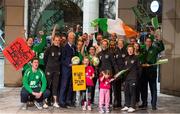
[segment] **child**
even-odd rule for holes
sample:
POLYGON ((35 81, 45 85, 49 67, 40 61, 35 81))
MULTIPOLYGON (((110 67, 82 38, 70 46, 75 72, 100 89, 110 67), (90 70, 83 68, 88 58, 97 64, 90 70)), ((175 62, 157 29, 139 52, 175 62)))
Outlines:
POLYGON ((86 68, 85 67, 86 79, 86 88, 88 88, 84 91, 82 91, 82 110, 86 110, 87 107, 88 110, 92 110, 91 107, 91 94, 92 88, 94 85, 93 80, 92 80, 94 77, 94 71, 93 67, 89 65, 90 63, 89 59, 87 58, 89 57, 84 57, 83 60, 83 64, 84 64, 86 68), (86 99, 86 90, 88 93, 88 102, 86 99))
POLYGON ((136 90, 137 84, 138 74, 140 70, 139 70, 140 68, 139 61, 137 57, 134 53, 134 47, 130 45, 127 47, 128 55, 125 59, 125 69, 128 69, 128 71, 127 75, 125 79, 125 86, 124 90, 125 94, 125 107, 122 109, 120 110, 124 111, 133 112, 135 111, 136 97, 136 90))
POLYGON ((99 79, 100 85, 100 90, 99 101, 99 105, 100 113, 104 113, 103 107, 105 103, 105 112, 107 113, 111 112, 109 111, 110 99, 110 94, 111 84, 110 84, 113 79, 111 78, 111 74, 110 70, 107 70, 103 71, 100 75, 99 79))

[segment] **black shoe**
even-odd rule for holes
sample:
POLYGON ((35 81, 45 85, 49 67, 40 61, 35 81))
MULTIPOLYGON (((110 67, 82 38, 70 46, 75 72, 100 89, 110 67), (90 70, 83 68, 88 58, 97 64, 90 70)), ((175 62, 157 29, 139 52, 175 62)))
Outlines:
POLYGON ((60 104, 60 107, 63 108, 67 108, 67 106, 62 104, 60 104))
POLYGON ((66 104, 67 107, 75 107, 75 105, 73 104, 66 104))
POLYGON ((147 109, 147 105, 143 105, 143 104, 138 107, 141 109, 145 109, 143 110, 147 109))
POLYGON ((153 105, 152 110, 157 110, 157 108, 158 107, 154 106, 153 105))

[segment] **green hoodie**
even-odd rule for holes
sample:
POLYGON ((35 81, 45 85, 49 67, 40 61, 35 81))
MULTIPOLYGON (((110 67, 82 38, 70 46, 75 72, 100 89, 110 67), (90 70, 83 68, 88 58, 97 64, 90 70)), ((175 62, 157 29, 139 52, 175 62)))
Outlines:
POLYGON ((40 91, 41 92, 43 93, 46 89, 47 83, 46 78, 43 72, 41 71, 43 70, 37 69, 38 70, 34 72, 33 73, 32 68, 28 68, 30 69, 27 69, 23 77, 23 87, 30 93, 32 93, 34 88, 41 88, 40 91))

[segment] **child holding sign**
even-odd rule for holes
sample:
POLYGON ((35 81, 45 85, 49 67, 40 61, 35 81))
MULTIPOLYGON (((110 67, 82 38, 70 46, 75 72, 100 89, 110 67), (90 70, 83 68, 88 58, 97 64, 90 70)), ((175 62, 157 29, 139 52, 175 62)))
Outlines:
POLYGON ((100 87, 99 100, 99 105, 100 113, 104 113, 103 107, 105 104, 105 112, 107 113, 111 112, 109 111, 110 99, 110 94, 111 84, 110 84, 114 79, 110 76, 112 76, 110 70, 107 70, 103 71, 100 75, 99 79, 100 83, 100 87))
POLYGON ((84 57, 83 61, 83 65, 84 64, 86 68, 85 67, 86 79, 86 90, 85 91, 82 91, 82 110, 86 110, 86 108, 89 110, 91 110, 91 96, 92 88, 94 85, 93 80, 92 80, 94 77, 94 69, 91 65, 90 67, 90 62, 88 58, 89 57, 84 57), (88 95, 88 99, 87 97, 88 100, 86 100, 86 92, 87 90, 88 95))

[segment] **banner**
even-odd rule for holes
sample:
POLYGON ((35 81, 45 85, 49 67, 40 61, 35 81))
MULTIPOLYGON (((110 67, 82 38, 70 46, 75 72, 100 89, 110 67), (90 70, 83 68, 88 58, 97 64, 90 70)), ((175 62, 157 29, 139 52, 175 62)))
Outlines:
POLYGON ((72 68, 72 73, 73 87, 73 91, 87 90, 86 89, 86 80, 85 69, 85 65, 73 65, 72 68))
POLYGON ((141 25, 145 25, 150 22, 151 22, 151 20, 148 14, 143 7, 143 5, 138 5, 134 7, 132 7, 132 9, 138 21, 141 25))
POLYGON ((3 53, 7 60, 14 66, 16 70, 19 70, 21 68, 33 58, 35 54, 34 53, 27 45, 24 39, 22 38, 18 38, 14 41, 8 46, 3 50, 3 53))

